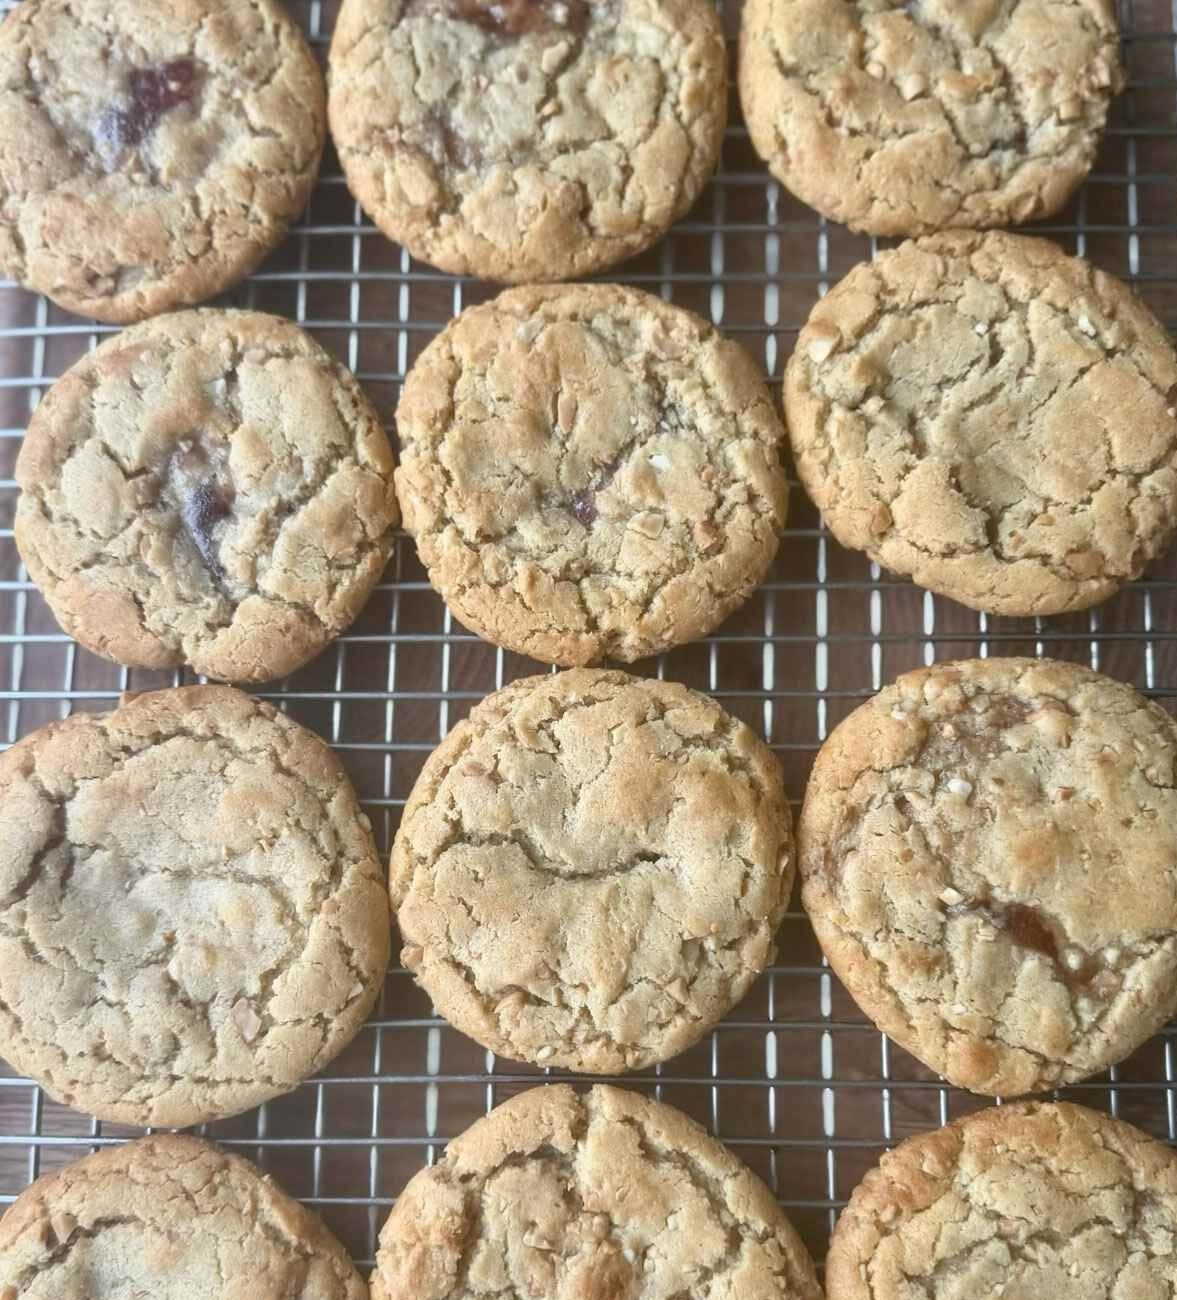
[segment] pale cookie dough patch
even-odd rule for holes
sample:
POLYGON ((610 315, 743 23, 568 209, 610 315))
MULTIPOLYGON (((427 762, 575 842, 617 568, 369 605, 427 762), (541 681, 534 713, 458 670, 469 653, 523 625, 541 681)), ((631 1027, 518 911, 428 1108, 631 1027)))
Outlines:
POLYGON ((1076 1300, 1163 1300, 1177 1292, 1177 1159, 1169 1148, 1129 1125, 1075 1105, 1030 1103, 986 1109, 935 1132, 914 1137, 888 1152, 857 1188, 838 1221, 827 1260, 826 1284, 829 1300, 977 1300, 1072 1297, 1076 1300))
POLYGON ((0 757, 0 1053, 18 1071, 37 1079, 54 1098, 108 1121, 182 1127, 233 1114, 291 1089, 331 1060, 354 1036, 374 1001, 387 966, 390 940, 386 895, 369 828, 338 760, 315 735, 240 691, 210 685, 139 695, 108 714, 79 714, 31 734, 0 757))
POLYGON ((1160 1028, 1177 1007, 1177 729, 1168 714, 1123 684, 1070 664, 1022 659, 988 659, 942 665, 907 674, 849 716, 822 747, 811 776, 798 832, 805 907, 832 966, 854 998, 885 1032, 951 1082, 977 1092, 1010 1095, 1067 1085, 1120 1061, 1160 1028))
POLYGON ((449 1144, 442 1161, 412 1178, 383 1228, 371 1285, 373 1300, 471 1300, 490 1295, 541 1296, 556 1300, 696 1300, 728 1295, 745 1300, 821 1300, 811 1258, 766 1186, 721 1145, 676 1109, 616 1088, 597 1086, 580 1096, 567 1086, 536 1087, 500 1106, 449 1144))
POLYGON ((561 280, 598 270, 649 247, 695 201, 716 166, 727 113, 726 56, 719 20, 709 0, 344 0, 331 48, 329 111, 333 136, 350 188, 379 227, 417 257, 443 269, 502 281, 561 280))
POLYGON ((308 661, 353 621, 387 565, 399 516, 392 484, 393 458, 378 416, 351 375, 293 323, 259 313, 206 310, 173 314, 123 332, 78 362, 49 390, 30 422, 15 473, 22 489, 14 526, 21 555, 62 626, 87 648, 126 665, 162 668, 188 664, 197 672, 234 681, 265 681, 288 674, 308 661))
POLYGON ((814 309, 787 367, 783 399, 799 475, 837 540, 939 594, 988 612, 1024 616, 1083 609, 1107 598, 1166 551, 1177 519, 1177 359, 1163 327, 1125 285, 1046 241, 994 232, 934 236, 904 244, 851 271, 814 309))
POLYGON ((1123 83, 1114 6, 1109 0, 748 0, 743 12, 740 59, 740 96, 753 143, 778 179, 819 212, 861 231, 881 235, 921 234, 945 228, 1007 225, 1050 216, 1064 204, 1092 167, 1112 98, 1123 83))
POLYGON ((277 0, 22 0, 0 26, 0 268, 69 310, 123 323, 212 297, 249 272, 281 239, 305 205, 317 174, 326 128, 323 83, 311 50, 277 0))
POLYGON ((106 1149, 38 1179, 19 1196, 0 1222, 0 1300, 122 1300, 140 1296, 158 1300, 229 1300, 229 1296, 268 1300, 366 1300, 367 1291, 344 1250, 318 1217, 290 1198, 250 1162, 190 1136, 161 1135, 106 1149))
POLYGON ((668 1058, 696 1041, 742 996, 775 954, 775 937, 793 881, 791 824, 778 766, 762 741, 713 702, 677 684, 636 680, 618 672, 577 670, 518 681, 478 705, 429 759, 408 801, 392 854, 391 890, 405 944, 403 959, 438 1007, 459 1029, 506 1057, 600 1073, 639 1068, 668 1058))
POLYGON ((397 414, 402 460, 395 480, 401 507, 431 580, 462 623, 497 644, 560 665, 638 659, 706 634, 743 603, 762 579, 776 552, 788 496, 777 447, 783 435, 762 378, 746 352, 690 313, 620 286, 588 285, 516 289, 461 314, 423 353, 408 376, 397 414))

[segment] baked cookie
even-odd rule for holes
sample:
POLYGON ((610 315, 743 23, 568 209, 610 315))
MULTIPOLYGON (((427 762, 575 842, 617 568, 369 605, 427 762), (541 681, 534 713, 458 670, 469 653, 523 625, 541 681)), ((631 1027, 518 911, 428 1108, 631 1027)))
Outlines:
POLYGON ((711 700, 680 685, 584 669, 519 680, 478 704, 429 757, 406 805, 392 855, 391 892, 405 946, 402 958, 444 1016, 475 1040, 509 1058, 596 1073, 614 1073, 666 1060, 696 1041, 735 1004, 775 956, 775 935, 790 896, 794 872, 791 820, 777 762, 760 739, 711 700))
POLYGON ((841 722, 817 755, 798 828, 803 901, 830 964, 856 1001, 884 1032, 953 1083, 979 1093, 1011 1095, 1066 1085, 1118 1062, 1158 1030, 1177 1008, 1177 727, 1167 713, 1123 684, 1071 664, 1023 659, 986 659, 939 665, 907 674, 841 722))
POLYGON ((1072 1104, 1024 1103, 977 1112, 937 1131, 909 1139, 884 1156, 854 1192, 835 1229, 827 1258, 826 1285, 829 1300, 974 1300, 1072 1297, 1076 1300, 1138 1300, 1171 1296, 1177 1286, 1177 1157, 1168 1147, 1125 1123, 1072 1104))
POLYGON ((123 1300, 144 1295, 156 1300, 224 1300, 246 1296, 261 1300, 366 1300, 367 1291, 344 1250, 319 1217, 286 1195, 252 1163, 201 1140, 184 1135, 157 1135, 100 1151, 39 1179, 22 1193, 0 1221, 0 1295, 7 1300, 123 1300))
POLYGON ((947 228, 1002 226, 1050 216, 1063 206, 1091 169, 1106 122, 1110 100, 1123 84, 1113 0, 847 0, 748 0, 743 10, 739 74, 740 97, 752 142, 775 176, 804 202, 856 230, 878 235, 914 235, 947 228))
POLYGON ((397 414, 402 461, 395 480, 401 508, 431 581, 463 624, 496 644, 565 667, 607 659, 632 661, 704 635, 742 604, 762 580, 776 552, 788 495, 777 447, 783 435, 762 377, 745 351, 692 314, 633 289, 598 284, 517 289, 464 312, 428 345, 407 377, 397 414))
POLYGON ((814 307, 787 367, 784 392, 786 418, 800 477, 837 540, 927 588, 976 609, 1019 617, 1086 608, 1108 597, 1167 549, 1177 516, 1177 361, 1164 328, 1124 284, 1043 240, 994 232, 947 234, 910 242, 854 269, 814 307))
POLYGON ((0 756, 0 1055, 60 1101, 109 1121, 180 1128, 242 1111, 290 1089, 329 1062, 353 1038, 377 996, 389 956, 389 908, 370 830, 339 761, 321 740, 271 707, 230 687, 187 687, 128 697, 112 713, 78 714, 31 734, 0 756))
POLYGON ((280 240, 305 206, 316 178, 325 136, 324 90, 316 63, 302 35, 276 0, 21 0, 0 27, 0 270, 72 311, 121 324, 215 296, 249 273, 280 240))
POLYGON ((648 248, 693 204, 716 167, 727 115, 726 52, 713 0, 343 0, 328 62, 331 132, 351 191, 378 227, 417 258, 450 272, 509 282, 567 279, 601 269, 648 248))
POLYGON ((380 420, 350 373, 291 322, 259 313, 204 310, 179 313, 142 324, 103 343, 60 378, 35 410, 18 458, 15 536, 22 558, 62 626, 88 649, 123 664, 157 669, 189 664, 196 672, 235 681, 265 681, 288 674, 314 657, 355 618, 387 565, 399 516, 392 481, 393 458, 380 420))
POLYGON ((765 1185, 717 1141, 675 1108, 620 1089, 598 1085, 580 1096, 565 1084, 533 1088, 501 1105, 448 1144, 443 1160, 415 1175, 397 1201, 381 1233, 375 1269, 370 1280, 372 1300, 472 1300, 492 1294, 616 1300, 696 1300, 729 1295, 745 1300, 822 1300, 813 1265, 799 1237, 765 1185))

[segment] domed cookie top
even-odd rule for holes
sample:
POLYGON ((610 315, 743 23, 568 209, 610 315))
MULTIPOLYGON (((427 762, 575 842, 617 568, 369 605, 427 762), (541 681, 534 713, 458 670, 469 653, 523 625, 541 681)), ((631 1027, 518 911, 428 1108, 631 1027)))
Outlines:
POLYGON ((517 289, 461 314, 426 348, 408 376, 397 414, 402 463, 395 479, 401 507, 431 580, 461 622, 496 644, 560 665, 642 658, 709 632, 750 595, 773 561, 785 515, 787 489, 777 450, 782 432, 762 378, 746 352, 692 314, 632 289, 596 284, 517 289))
POLYGON ((1043 240, 995 232, 932 236, 908 243, 855 268, 814 307, 787 367, 783 401, 799 475, 837 540, 934 591, 977 609, 1008 615, 1048 614, 1087 607, 1110 596, 1168 548, 1177 517, 1177 360, 1165 330, 1127 286, 1043 240))
POLYGON ((726 56, 720 25, 710 0, 343 0, 331 49, 329 110, 332 133, 350 188, 378 227, 420 259, 446 270, 501 281, 561 280, 598 270, 649 247, 694 202, 716 166, 727 113, 726 56))
POLYGON ((711 700, 680 685, 594 669, 517 680, 477 705, 427 761, 406 806, 392 854, 391 890, 406 948, 402 957, 442 1013, 464 1032, 506 1057, 597 1073, 612 1073, 663 1061, 696 1041, 741 998, 775 954, 775 938, 793 882, 791 820, 778 765, 760 739, 711 700))
POLYGON ((277 0, 22 0, 0 28, 0 268, 71 311, 123 323, 212 297, 248 273, 281 238, 305 205, 317 173, 326 130, 322 78, 305 40, 277 0))
POLYGON ((197 672, 234 681, 265 681, 288 674, 314 657, 356 617, 388 561, 398 516, 392 482, 393 457, 378 416, 351 375, 308 335, 288 321, 257 313, 202 310, 151 320, 108 340, 59 378, 33 415, 15 470, 22 491, 14 525, 19 552, 63 627, 89 649, 126 665, 162 668, 188 663, 197 672))
POLYGON ((822 1300, 811 1259, 768 1188, 722 1145, 676 1109, 615 1087, 597 1086, 580 1096, 565 1084, 534 1088, 505 1102, 448 1144, 444 1158, 409 1181, 383 1228, 371 1283, 373 1300, 471 1300, 491 1294, 618 1300, 702 1300, 723 1295, 748 1300, 822 1300))
POLYGON ((343 1248, 317 1216, 286 1195, 252 1163, 187 1135, 158 1135, 102 1150, 40 1178, 22 1193, 0 1221, 0 1295, 15 1300, 125 1300, 133 1296, 149 1296, 154 1300, 224 1300, 245 1296, 263 1300, 366 1300, 367 1291, 343 1248))
POLYGON ((742 106, 753 143, 776 177, 816 210, 855 229, 878 235, 912 235, 946 228, 1000 226, 1050 216, 1064 204, 1090 170, 1105 125, 1110 99, 1122 85, 1116 17, 1111 0, 837 0, 749 0, 743 10, 739 77, 742 106))
POLYGON ((352 1039, 374 1001, 386 971, 390 940, 386 894, 371 835, 340 763, 321 740, 267 705, 229 687, 187 687, 132 697, 110 714, 78 714, 34 732, 0 757, 0 1054, 18 1071, 32 1076, 56 1099, 109 1121, 185 1127, 239 1112, 290 1089, 331 1060, 352 1039))
POLYGON ((1177 1157, 1169 1147, 1127 1124, 1072 1104, 1026 1103, 983 1109, 939 1130, 913 1137, 883 1156, 878 1167, 867 1174, 838 1220, 826 1261, 827 1300, 975 1300, 1073 1297, 1078 1300, 1141 1300, 1172 1295, 1177 1284, 1177 1157))
POLYGON ((1125 685, 1071 664, 1023 659, 987 659, 940 665, 907 674, 851 714, 825 742, 814 765, 798 830, 804 904, 831 965, 859 1005, 885 1032, 952 1083, 982 1093, 1009 1095, 1063 1086, 1117 1063, 1157 1031, 1177 1008, 1177 727, 1167 713, 1125 685))

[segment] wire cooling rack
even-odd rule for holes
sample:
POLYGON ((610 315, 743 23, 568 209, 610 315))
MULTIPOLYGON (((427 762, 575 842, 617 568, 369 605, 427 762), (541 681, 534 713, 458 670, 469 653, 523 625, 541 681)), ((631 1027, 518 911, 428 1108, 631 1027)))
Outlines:
MULTIPOLYGON (((832 542, 794 480, 790 524, 770 578, 747 606, 711 637, 638 667, 709 692, 764 736, 780 757, 795 805, 817 746, 841 716, 900 672, 933 660, 977 655, 1036 654, 1078 661, 1135 684, 1171 707, 1177 696, 1177 554, 1100 609, 1046 621, 979 616, 892 578, 832 542)), ((780 934, 778 962, 709 1038, 663 1067, 615 1080, 671 1102, 699 1119, 767 1180, 820 1260, 839 1206, 886 1145, 987 1103, 946 1086, 870 1026, 825 967, 808 924, 794 902, 780 934)), ((443 1023, 403 969, 393 966, 374 1016, 329 1071, 289 1095, 206 1131, 270 1169, 287 1190, 318 1209, 365 1269, 389 1207, 409 1177, 477 1116, 547 1073, 495 1058, 443 1023)), ((353 629, 306 670, 261 692, 334 744, 346 763, 386 853, 406 796, 426 754, 477 699, 538 665, 482 643, 454 623, 428 584, 410 543, 401 539, 385 579, 353 629)), ((614 276, 693 309, 748 346, 778 391, 783 363, 816 296, 875 248, 872 241, 825 223, 767 177, 748 140, 734 100, 720 171, 689 216, 661 244, 614 276)), ((404 372, 435 332, 462 307, 493 295, 494 288, 417 265, 361 217, 330 154, 306 216, 281 249, 229 301, 294 317, 353 369, 389 420, 404 372)), ((73 709, 109 708, 120 692, 177 684, 181 676, 118 669, 84 652, 60 632, 19 562, 12 539, 13 467, 26 419, 50 382, 106 332, 10 285, 0 285, 0 741, 10 742, 73 709)), ((1177 327, 1177 20, 1168 0, 1122 0, 1124 55, 1130 76, 1092 176, 1068 211, 1038 231, 1133 283, 1170 328, 1177 327)), ((35 1085, 0 1069, 0 1203, 7 1203, 38 1174, 137 1131, 96 1122, 51 1102, 35 1085)), ((1066 1094, 1177 1140, 1175 1025, 1115 1070, 1066 1094)), ((295 0, 291 7, 321 52, 329 39, 338 0, 295 0)), ((725 19, 734 52, 739 0, 729 0, 725 19)))

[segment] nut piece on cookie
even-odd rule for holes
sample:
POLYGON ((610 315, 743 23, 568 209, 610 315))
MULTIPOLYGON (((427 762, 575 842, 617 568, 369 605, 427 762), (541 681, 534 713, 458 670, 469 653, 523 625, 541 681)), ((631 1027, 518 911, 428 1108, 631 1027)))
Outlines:
POLYGON ((479 703, 428 759, 406 805, 392 853, 390 890, 406 948, 402 958, 442 1014, 463 1032, 507 1058, 601 1074, 640 1068, 668 1059, 697 1041, 741 998, 775 954, 775 939, 794 881, 791 819, 778 764, 762 741, 713 701, 676 683, 632 678, 621 672, 583 669, 519 680, 479 703))
POLYGON ((651 246, 694 203, 716 167, 727 115, 726 52, 720 22, 711 0, 343 0, 329 56, 329 112, 332 135, 349 187, 375 224, 416 258, 450 272, 510 283, 568 279, 606 268, 651 246))
POLYGON ((396 415, 402 460, 395 479, 401 510, 432 582, 461 623, 498 645, 560 666, 642 658, 707 634, 751 595, 776 555, 788 494, 778 450, 783 433, 762 376, 746 352, 695 315, 634 289, 594 284, 518 288, 462 313, 424 350, 408 376, 396 415))
POLYGON ((906 674, 843 720, 821 748, 811 774, 798 830, 803 903, 832 968, 866 1014, 903 1047, 954 1084, 979 1093, 1014 1095, 1066 1086, 1119 1062, 1160 1029, 1177 1008, 1177 723, 1124 684, 1077 666, 1048 660, 990 658, 938 665, 906 674))
POLYGON ((856 267, 815 306, 785 371, 784 410, 799 476, 838 541, 917 583, 975 609, 1016 617, 1081 610, 1108 598, 1167 550, 1177 523, 1177 356, 1163 327, 1126 285, 1044 240, 998 232, 934 235, 906 243, 856 267))
POLYGON ((1142 1300, 1172 1295, 1177 1281, 1177 1154, 1132 1126, 1080 1106, 1030 1102, 990 1108, 904 1142, 886 1154, 857 1187, 838 1220, 826 1261, 827 1300, 989 1300, 994 1297, 1082 1297, 1086 1300, 1142 1300))
POLYGON ((325 1066, 352 1040, 375 1000, 387 967, 391 939, 387 895, 370 832, 340 761, 319 738, 270 706, 227 686, 198 686, 138 695, 109 713, 82 713, 35 731, 0 756, 0 1056, 63 1103, 115 1123, 182 1128, 236 1114, 286 1091, 325 1066))
POLYGON ((158 1300, 227 1300, 230 1295, 262 1300, 366 1300, 368 1293, 345 1250, 319 1217, 282 1192, 272 1179, 249 1161, 189 1135, 157 1135, 102 1150, 37 1179, 16 1200, 0 1222, 0 1297, 25 1300, 122 1300, 137 1295, 158 1300))
POLYGON ((720 1143, 675 1108, 621 1089, 599 1085, 579 1095, 566 1085, 535 1087, 497 1107, 448 1144, 443 1160, 413 1176, 383 1226, 371 1286, 372 1300, 475 1300, 495 1293, 572 1300, 637 1300, 641 1297, 675 1297, 685 1300, 730 1296, 745 1300, 822 1300, 813 1264, 801 1240, 767 1187, 720 1143))
POLYGON ((286 675, 309 661, 354 620, 387 565, 399 516, 393 485, 393 456, 378 416, 351 374, 294 323, 260 313, 206 309, 173 314, 129 329, 85 356, 54 384, 32 417, 15 469, 21 489, 14 534, 23 560, 63 628, 89 649, 121 664, 160 669, 188 664, 198 673, 237 682, 262 682, 286 675))
POLYGON ((326 132, 325 91, 314 56, 280 0, 22 0, 0 26, 0 185, 0 270, 68 310, 122 324, 213 297, 249 273, 280 240, 305 206, 317 175, 326 132))
POLYGON ((740 98, 753 144, 774 175, 805 203, 860 232, 890 236, 917 235, 948 228, 979 228, 1010 225, 1051 216, 1065 204, 1092 167, 1113 98, 1123 84, 1117 22, 1113 0, 882 0, 748 0, 743 9, 739 65, 740 98))

